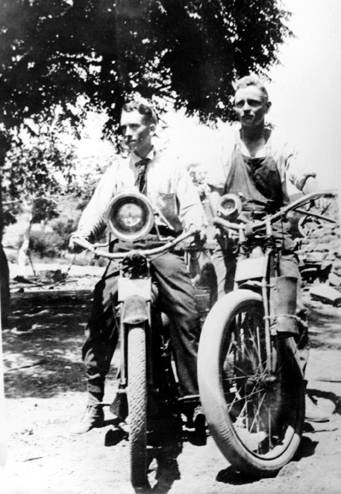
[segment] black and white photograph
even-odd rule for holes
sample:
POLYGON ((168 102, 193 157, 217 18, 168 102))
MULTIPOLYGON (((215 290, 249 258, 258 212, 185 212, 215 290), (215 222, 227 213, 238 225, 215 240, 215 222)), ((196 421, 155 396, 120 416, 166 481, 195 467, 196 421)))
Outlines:
POLYGON ((341 166, 341 98, 341 2, 337 0, 0 0, 0 494, 322 494, 341 493, 341 166))

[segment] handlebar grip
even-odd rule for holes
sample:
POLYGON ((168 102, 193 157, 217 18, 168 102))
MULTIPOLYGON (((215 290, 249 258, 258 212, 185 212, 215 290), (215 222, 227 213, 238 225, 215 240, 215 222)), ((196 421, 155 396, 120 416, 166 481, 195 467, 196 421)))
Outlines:
POLYGON ((71 237, 73 242, 82 247, 92 252, 96 251, 95 250, 95 246, 85 239, 85 238, 74 236, 75 237, 71 237))

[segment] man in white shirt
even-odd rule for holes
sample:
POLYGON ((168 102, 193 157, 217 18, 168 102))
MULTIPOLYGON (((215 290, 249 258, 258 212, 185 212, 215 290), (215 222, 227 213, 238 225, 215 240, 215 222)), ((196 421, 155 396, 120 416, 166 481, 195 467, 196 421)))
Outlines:
MULTIPOLYGON (((183 230, 198 229, 203 230, 205 226, 204 214, 197 191, 180 159, 165 150, 158 150, 153 146, 152 138, 157 122, 157 118, 153 108, 147 101, 137 100, 123 106, 120 123, 124 141, 130 153, 119 156, 105 172, 81 217, 77 231, 72 235, 88 239, 102 228, 105 223, 108 207, 113 197, 120 192, 139 191, 146 195, 157 213, 156 222, 161 233, 175 236, 183 230)), ((197 348, 200 331, 199 315, 196 307, 193 288, 184 263, 183 259, 169 252, 154 259, 151 263, 152 274, 158 284, 162 310, 168 314, 172 321, 171 342, 175 357, 180 387, 180 396, 189 400, 198 398, 198 392, 196 369, 197 348)), ((89 398, 85 415, 75 432, 81 433, 86 432, 93 428, 102 426, 104 417, 101 403, 104 392, 104 382, 117 341, 113 311, 117 294, 117 271, 113 265, 109 264, 102 278, 95 287, 93 307, 87 330, 87 335, 82 354, 86 369, 88 394, 89 398)))

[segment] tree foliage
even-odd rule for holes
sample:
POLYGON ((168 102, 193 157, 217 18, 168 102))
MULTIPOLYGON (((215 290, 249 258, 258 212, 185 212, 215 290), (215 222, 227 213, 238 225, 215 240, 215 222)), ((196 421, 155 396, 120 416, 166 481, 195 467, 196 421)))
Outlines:
MULTIPOLYGON (((72 111, 80 95, 84 96, 83 112, 92 107, 108 113, 107 130, 117 124, 121 105, 125 99, 135 91, 146 97, 153 96, 172 100, 176 108, 185 107, 188 114, 198 113, 202 120, 219 117, 226 120, 230 114, 230 99, 233 79, 250 71, 265 73, 268 67, 276 61, 278 46, 289 32, 285 24, 288 15, 281 7, 279 0, 0 0, 0 248, 3 223, 1 173, 5 155, 13 142, 13 129, 17 130, 29 119, 47 119, 55 114, 56 108, 62 108, 62 116, 69 119, 76 128, 85 114, 72 111)), ((37 179, 44 183, 44 171, 40 171, 40 156, 23 165, 34 183, 37 179)), ((29 181, 20 176, 20 159, 16 187, 30 186, 29 181)), ((8 277, 8 272, 1 253, 0 271, 8 277)))
POLYGON ((216 117, 227 118, 233 79, 250 71, 263 72, 276 61, 278 46, 289 32, 285 24, 288 14, 281 7, 280 0, 45 0, 1 0, 0 27, 0 120, 11 126, 26 117, 39 114, 58 104, 62 104, 66 115, 75 120, 68 104, 75 103, 80 93, 88 96, 87 104, 106 109, 110 117, 109 126, 116 122, 122 101, 135 90, 147 97, 153 95, 173 99, 177 107, 184 106, 189 114, 198 112, 203 119, 216 117))
POLYGON ((11 131, 11 145, 6 155, 2 169, 2 191, 4 200, 8 205, 4 215, 5 223, 11 221, 11 217, 20 211, 21 202, 34 204, 34 221, 56 217, 56 200, 59 195, 66 192, 73 176, 73 165, 75 158, 72 146, 65 142, 61 137, 63 133, 60 125, 44 121, 31 127, 31 134, 22 131, 18 132, 11 131))

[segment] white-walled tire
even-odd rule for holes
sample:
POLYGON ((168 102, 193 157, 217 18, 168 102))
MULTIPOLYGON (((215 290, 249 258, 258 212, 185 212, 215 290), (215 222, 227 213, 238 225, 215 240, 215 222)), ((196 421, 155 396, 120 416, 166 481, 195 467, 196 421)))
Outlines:
POLYGON ((224 296, 214 305, 206 319, 201 334, 198 355, 198 376, 200 397, 209 428, 221 452, 236 469, 250 476, 272 476, 293 458, 299 445, 304 419, 304 405, 305 387, 295 360, 285 340, 278 340, 277 336, 271 336, 271 349, 274 365, 271 373, 265 366, 266 357, 263 306, 261 296, 250 290, 237 290, 224 296))
POLYGON ((129 439, 131 478, 132 486, 144 486, 147 482, 147 380, 146 345, 146 332, 144 326, 133 326, 128 329, 127 346, 128 378, 128 399, 129 421, 130 426, 129 439))

